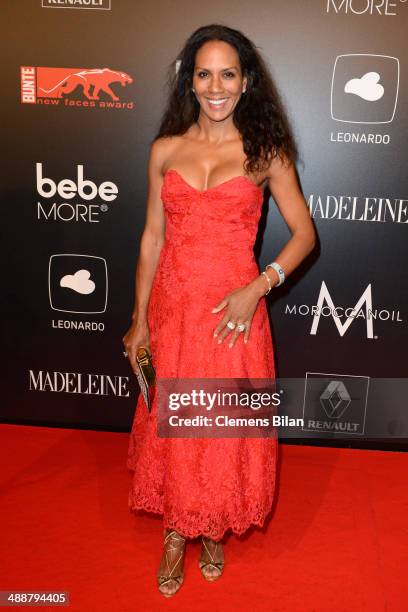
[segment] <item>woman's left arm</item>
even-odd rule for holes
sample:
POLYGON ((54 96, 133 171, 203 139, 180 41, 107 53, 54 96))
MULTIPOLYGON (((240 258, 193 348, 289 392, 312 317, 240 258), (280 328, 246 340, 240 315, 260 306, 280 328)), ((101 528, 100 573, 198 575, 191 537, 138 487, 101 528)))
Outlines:
MULTIPOLYGON (((281 251, 274 259, 282 268, 286 278, 291 274, 314 248, 316 241, 316 232, 310 216, 308 207, 299 185, 293 163, 287 161, 283 163, 276 157, 269 168, 267 176, 269 189, 278 207, 280 212, 291 232, 292 236, 281 251)), ((263 273, 253 281, 258 286, 260 298, 268 291, 268 284, 263 273)), ((271 280, 272 288, 278 283, 279 279, 277 272, 272 268, 267 268, 266 273, 271 280)))
MULTIPOLYGON (((300 188, 293 163, 287 161, 283 163, 279 158, 275 158, 268 169, 267 178, 270 191, 292 235, 281 251, 274 259, 284 271, 286 278, 291 274, 314 248, 316 241, 316 234, 305 199, 300 188)), ((244 342, 248 342, 250 333, 251 322, 259 300, 268 292, 269 284, 265 277, 266 273, 273 288, 279 281, 279 276, 273 268, 266 268, 265 274, 261 273, 250 283, 229 293, 211 312, 216 313, 226 308, 223 318, 219 322, 214 331, 214 335, 220 343, 232 331, 226 326, 229 320, 245 323, 244 342)), ((240 334, 235 329, 231 335, 229 346, 233 346, 240 334)))

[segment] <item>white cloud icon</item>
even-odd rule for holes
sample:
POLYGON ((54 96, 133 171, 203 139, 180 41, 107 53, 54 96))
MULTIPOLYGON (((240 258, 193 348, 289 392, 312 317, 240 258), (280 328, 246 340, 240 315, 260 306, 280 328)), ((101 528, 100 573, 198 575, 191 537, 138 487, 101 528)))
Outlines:
POLYGON ((378 83, 380 76, 377 72, 368 72, 360 78, 354 78, 349 80, 344 87, 344 92, 354 94, 368 101, 378 101, 384 94, 384 87, 378 83))
POLYGON ((73 275, 68 274, 62 277, 60 281, 60 287, 67 287, 81 294, 86 295, 92 293, 95 289, 95 284, 90 278, 90 271, 83 269, 76 271, 73 275))

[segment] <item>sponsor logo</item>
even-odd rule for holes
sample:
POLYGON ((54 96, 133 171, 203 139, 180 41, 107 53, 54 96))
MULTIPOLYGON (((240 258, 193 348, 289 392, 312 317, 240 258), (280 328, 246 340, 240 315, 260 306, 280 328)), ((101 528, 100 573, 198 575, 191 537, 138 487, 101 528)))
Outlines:
MULTIPOLYGON (((347 124, 362 125, 374 124, 379 125, 391 123, 395 115, 398 97, 400 74, 399 60, 395 57, 376 54, 343 54, 336 58, 333 69, 331 88, 331 117, 334 121, 347 124)), ((347 131, 330 132, 330 142, 363 144, 372 145, 388 145, 392 138, 386 133, 347 131)))
MULTIPOLYGON (((107 264, 105 258, 84 254, 53 254, 49 260, 48 283, 50 305, 53 310, 73 314, 99 314, 106 312, 108 295, 108 283, 107 264)), ((51 319, 51 328, 78 331, 104 331, 105 327, 103 322, 84 320, 51 319)))
POLYGON ((308 205, 311 217, 330 220, 334 219, 352 221, 391 223, 408 223, 408 200, 399 198, 387 198, 367 196, 362 198, 357 196, 335 195, 329 195, 323 196, 311 194, 308 199, 308 205))
POLYGON ((331 296, 326 284, 323 280, 321 286, 316 304, 310 305, 306 304, 298 305, 292 305, 286 304, 284 314, 293 315, 312 316, 313 318, 310 335, 316 335, 322 317, 332 319, 341 337, 343 337, 350 327, 353 322, 357 319, 361 319, 365 320, 366 332, 367 339, 378 339, 378 336, 374 335, 373 321, 390 321, 399 323, 403 322, 399 310, 391 310, 384 308, 373 308, 372 289, 371 282, 366 288, 354 306, 336 306, 331 296))
POLYGON ((305 431, 328 432, 336 434, 364 434, 366 417, 369 382, 369 377, 364 376, 306 372, 303 408, 303 416, 304 424, 301 428, 305 431))
POLYGON ((47 67, 22 66, 20 70, 21 80, 21 103, 36 104, 47 106, 57 106, 120 109, 133 109, 134 105, 133 101, 121 101, 118 94, 120 88, 124 88, 133 83, 132 77, 124 72, 108 68, 98 69, 47 67))
POLYGON ((76 182, 67 178, 61 179, 57 184, 53 179, 43 176, 43 163, 36 163, 36 187, 38 196, 43 201, 37 201, 37 219, 43 221, 81 222, 96 223, 100 222, 100 213, 109 211, 109 204, 117 199, 118 193, 118 187, 114 182, 104 181, 98 187, 92 180, 84 179, 83 165, 77 165, 77 175, 76 182), (79 195, 80 201, 70 202, 79 195))
POLYGON ((106 10, 111 10, 111 4, 110 0, 42 0, 41 4, 42 8, 64 8, 83 9, 106 10))
POLYGON ((382 124, 391 122, 394 117, 397 104, 400 72, 399 61, 396 57, 372 54, 345 54, 337 57, 333 69, 331 93, 331 116, 333 120, 340 122, 363 124, 382 124))
POLYGON ((34 370, 28 370, 29 378, 29 390, 47 392, 106 396, 129 397, 129 377, 123 376, 112 376, 103 374, 71 372, 34 370))
POLYGON ((326 13, 343 14, 368 15, 393 16, 397 16, 397 9, 400 3, 403 3, 407 0, 399 0, 399 2, 395 0, 327 0, 326 9, 326 13))
POLYGON ((108 281, 106 260, 102 257, 80 254, 55 254, 50 257, 49 264, 49 293, 50 305, 53 310, 69 313, 96 314, 106 312, 108 293, 108 281))

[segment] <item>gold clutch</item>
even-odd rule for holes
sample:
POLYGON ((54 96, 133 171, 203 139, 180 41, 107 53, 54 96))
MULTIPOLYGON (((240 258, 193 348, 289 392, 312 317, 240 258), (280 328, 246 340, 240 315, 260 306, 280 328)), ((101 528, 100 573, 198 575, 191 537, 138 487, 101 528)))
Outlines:
POLYGON ((140 346, 137 351, 136 356, 136 362, 138 367, 136 373, 137 379, 147 407, 149 412, 151 412, 151 404, 150 389, 155 383, 156 373, 152 361, 152 357, 150 352, 146 347, 140 346))

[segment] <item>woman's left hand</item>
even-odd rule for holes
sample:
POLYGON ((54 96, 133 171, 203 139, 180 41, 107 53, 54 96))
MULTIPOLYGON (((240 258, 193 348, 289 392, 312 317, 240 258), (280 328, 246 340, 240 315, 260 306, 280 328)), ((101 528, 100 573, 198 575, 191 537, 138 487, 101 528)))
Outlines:
POLYGON ((226 336, 232 332, 229 347, 232 347, 240 335, 244 334, 244 342, 247 343, 249 339, 251 325, 254 313, 257 307, 261 294, 251 282, 249 285, 234 290, 225 296, 211 312, 217 313, 224 308, 227 307, 224 315, 217 326, 214 332, 214 337, 218 337, 218 342, 221 343, 226 336), (238 332, 236 326, 233 331, 227 327, 228 320, 236 324, 244 323, 246 326, 244 332, 238 332))

